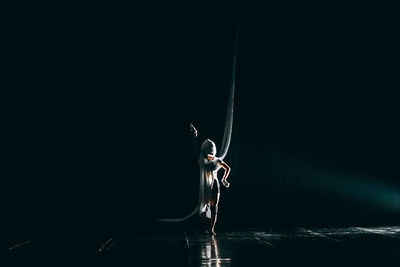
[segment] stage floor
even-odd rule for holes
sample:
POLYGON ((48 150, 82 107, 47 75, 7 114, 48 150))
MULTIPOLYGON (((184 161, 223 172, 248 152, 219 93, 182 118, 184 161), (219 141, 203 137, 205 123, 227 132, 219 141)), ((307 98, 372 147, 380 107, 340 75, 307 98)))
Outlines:
POLYGON ((358 227, 336 228, 304 228, 298 227, 289 229, 246 229, 234 231, 218 232, 216 237, 195 233, 183 232, 145 233, 122 236, 113 236, 96 239, 74 237, 68 238, 46 237, 36 237, 11 244, 0 243, 0 266, 135 266, 303 266, 400 266, 400 227, 358 227))

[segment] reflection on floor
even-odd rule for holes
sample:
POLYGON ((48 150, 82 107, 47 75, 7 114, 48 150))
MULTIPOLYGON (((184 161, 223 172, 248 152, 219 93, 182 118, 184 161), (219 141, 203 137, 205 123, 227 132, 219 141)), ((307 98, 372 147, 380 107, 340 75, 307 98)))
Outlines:
POLYGON ((301 265, 314 266, 400 266, 400 227, 378 227, 318 228, 298 228, 288 229, 247 229, 236 231, 219 232, 217 236, 212 236, 195 233, 178 232, 143 234, 138 235, 108 237, 100 241, 92 242, 87 240, 71 239, 58 241, 40 238, 34 238, 11 244, 0 244, 0 266, 9 266, 4 263, 12 263, 12 266, 129 266, 280 266, 297 266, 301 265))

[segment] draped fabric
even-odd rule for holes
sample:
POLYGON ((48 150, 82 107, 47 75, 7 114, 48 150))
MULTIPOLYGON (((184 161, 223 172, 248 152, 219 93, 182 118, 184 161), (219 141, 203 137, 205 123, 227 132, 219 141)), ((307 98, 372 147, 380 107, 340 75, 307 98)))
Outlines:
POLYGON ((238 47, 239 33, 239 29, 237 26, 233 55, 232 69, 231 84, 229 98, 227 108, 225 125, 223 138, 222 140, 219 158, 223 160, 227 153, 230 145, 233 127, 233 123, 234 101, 234 95, 236 87, 236 79, 237 61, 238 47))
MULTIPOLYGON (((199 199, 198 204, 194 210, 189 214, 182 218, 174 219, 164 219, 158 220, 164 222, 181 222, 191 217, 197 213, 200 214, 209 211, 207 207, 211 196, 211 188, 213 180, 217 178, 217 172, 220 167, 218 163, 219 163, 224 159, 228 152, 231 140, 233 125, 234 97, 236 86, 236 76, 237 62, 238 46, 239 32, 237 27, 233 54, 232 71, 232 77, 230 90, 227 108, 223 139, 222 139, 220 152, 219 156, 210 161, 203 155, 206 154, 206 150, 211 150, 209 154, 215 156, 216 152, 215 144, 210 139, 205 140, 200 148, 199 163, 200 172, 199 193, 199 199)), ((210 213, 208 212, 206 217, 210 217, 210 213)))

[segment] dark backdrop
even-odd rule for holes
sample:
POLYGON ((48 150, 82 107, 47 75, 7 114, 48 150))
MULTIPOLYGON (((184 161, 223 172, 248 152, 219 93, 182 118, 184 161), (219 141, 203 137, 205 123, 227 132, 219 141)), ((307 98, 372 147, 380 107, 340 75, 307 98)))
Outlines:
POLYGON ((235 226, 378 224, 397 224, 400 202, 400 192, 398 164, 397 89, 395 26, 389 7, 281 4, 261 6, 238 2, 193 2, 145 6, 22 6, 12 9, 12 18, 8 19, 9 39, 8 83, 3 86, 7 91, 3 131, 8 135, 3 139, 4 155, 1 194, 3 229, 9 233, 76 232, 95 233, 132 231, 159 218, 185 215, 196 205, 198 172, 187 124, 192 121, 199 130, 201 138, 212 138, 219 146, 222 136, 229 87, 235 29, 239 23, 240 35, 234 132, 230 151, 226 159, 232 168, 230 190, 222 189, 220 227, 235 226))

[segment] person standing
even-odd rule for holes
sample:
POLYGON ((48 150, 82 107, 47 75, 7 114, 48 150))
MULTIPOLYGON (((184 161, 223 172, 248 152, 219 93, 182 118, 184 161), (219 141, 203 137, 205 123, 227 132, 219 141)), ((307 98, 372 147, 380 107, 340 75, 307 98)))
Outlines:
POLYGON ((224 186, 228 188, 231 184, 226 180, 229 175, 231 168, 221 159, 216 156, 216 145, 211 139, 207 139, 201 144, 199 150, 197 144, 198 132, 194 126, 190 122, 190 129, 193 135, 196 151, 198 154, 198 162, 200 169, 200 179, 199 202, 199 213, 204 224, 206 224, 209 217, 210 221, 209 227, 207 227, 210 234, 215 235, 215 226, 217 219, 219 199, 220 199, 220 186, 218 178, 218 171, 222 168, 224 171, 221 181, 224 186))

